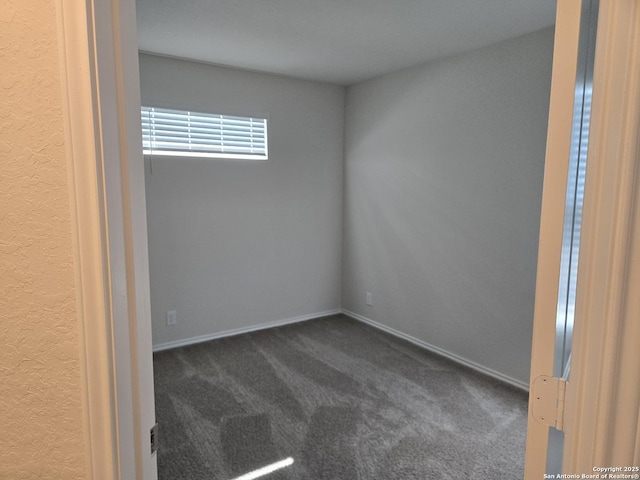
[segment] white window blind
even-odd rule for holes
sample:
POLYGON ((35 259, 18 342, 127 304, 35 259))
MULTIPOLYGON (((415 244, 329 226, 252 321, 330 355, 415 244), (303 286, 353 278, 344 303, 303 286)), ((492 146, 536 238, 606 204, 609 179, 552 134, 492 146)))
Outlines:
POLYGON ((267 119, 260 118, 232 116, 143 106, 141 111, 143 146, 144 154, 155 155, 190 156, 264 160, 268 158, 267 139, 267 119))

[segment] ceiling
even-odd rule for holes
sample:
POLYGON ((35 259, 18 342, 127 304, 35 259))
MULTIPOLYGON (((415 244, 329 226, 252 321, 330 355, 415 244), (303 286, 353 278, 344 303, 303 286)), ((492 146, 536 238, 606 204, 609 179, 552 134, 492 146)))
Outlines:
POLYGON ((556 0, 136 0, 140 51, 197 60, 210 63, 346 85, 435 59, 480 47, 554 25, 556 0))

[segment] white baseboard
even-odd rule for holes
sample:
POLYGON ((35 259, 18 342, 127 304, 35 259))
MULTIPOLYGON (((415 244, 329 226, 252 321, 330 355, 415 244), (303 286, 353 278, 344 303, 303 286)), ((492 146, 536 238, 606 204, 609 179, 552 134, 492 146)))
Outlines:
POLYGON ((340 308, 331 310, 295 317, 242 328, 234 329, 216 333, 203 335, 195 337, 153 345, 153 351, 156 352, 204 342, 212 340, 241 334, 271 328, 282 326, 328 316, 343 313, 340 308))
POLYGON ((374 321, 366 317, 350 311, 346 309, 342 309, 343 314, 390 334, 408 341, 431 352, 444 357, 462 365, 511 385, 527 392, 529 391, 529 385, 496 371, 483 366, 465 358, 452 353, 394 329, 374 321))
POLYGON ((153 345, 153 351, 156 352, 195 344, 217 339, 286 325, 324 317, 341 313, 347 316, 410 342, 415 345, 486 375, 525 391, 529 392, 529 385, 496 371, 483 366, 465 358, 452 353, 392 328, 374 321, 368 318, 346 309, 335 309, 326 311, 246 327, 174 341, 153 345))

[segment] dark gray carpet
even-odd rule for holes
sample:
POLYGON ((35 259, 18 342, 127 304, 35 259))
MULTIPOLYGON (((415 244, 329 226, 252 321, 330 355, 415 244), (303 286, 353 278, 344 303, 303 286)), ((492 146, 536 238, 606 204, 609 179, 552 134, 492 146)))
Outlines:
POLYGON ((159 479, 164 480, 228 480, 292 456, 294 464, 260 478, 267 480, 329 480, 522 479, 523 473, 527 394, 449 362, 404 341, 343 316, 335 316, 157 353, 154 357, 157 419, 159 423, 159 479))

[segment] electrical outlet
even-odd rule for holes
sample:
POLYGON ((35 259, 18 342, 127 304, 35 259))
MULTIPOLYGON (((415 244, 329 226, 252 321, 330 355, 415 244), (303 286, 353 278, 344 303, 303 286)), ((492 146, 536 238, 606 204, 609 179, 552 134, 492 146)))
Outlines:
POLYGON ((167 326, 176 325, 177 321, 177 316, 176 311, 167 311, 166 316, 166 322, 167 326))
POLYGON ((368 306, 372 306, 373 305, 372 294, 371 292, 366 292, 366 303, 368 306))

